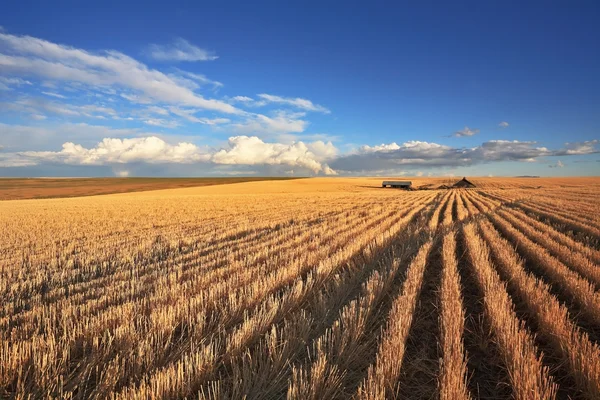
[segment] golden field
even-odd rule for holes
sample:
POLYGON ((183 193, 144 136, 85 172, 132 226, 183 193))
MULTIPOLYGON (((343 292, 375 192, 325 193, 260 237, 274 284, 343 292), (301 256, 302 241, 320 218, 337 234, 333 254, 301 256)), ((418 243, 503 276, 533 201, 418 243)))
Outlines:
MULTIPOLYGON (((248 399, 538 399, 600 399, 600 178, 473 178, 474 189, 404 191, 380 188, 382 178, 316 178, 295 180, 251 182, 83 197, 0 201, 0 398, 115 399, 160 399, 173 398, 248 399)), ((413 178, 413 185, 435 187, 457 179, 413 178)))

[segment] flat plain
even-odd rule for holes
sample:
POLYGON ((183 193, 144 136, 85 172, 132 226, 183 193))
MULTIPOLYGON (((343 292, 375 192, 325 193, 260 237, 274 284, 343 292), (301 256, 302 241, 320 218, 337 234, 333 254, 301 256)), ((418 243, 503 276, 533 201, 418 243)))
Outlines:
MULTIPOLYGON (((404 191, 380 188, 382 178, 316 178, 295 180, 251 182, 83 197, 0 201, 0 398, 125 399, 204 398, 217 399, 538 399, 600 399, 600 178, 473 178, 474 189, 404 191)), ((433 188, 456 181, 442 178, 413 178, 413 186, 433 188)))
POLYGON ((135 192, 175 188, 196 187, 268 180, 285 180, 290 178, 233 177, 232 177, 230 178, 0 178, 0 200, 11 200, 89 196, 106 194, 135 192))

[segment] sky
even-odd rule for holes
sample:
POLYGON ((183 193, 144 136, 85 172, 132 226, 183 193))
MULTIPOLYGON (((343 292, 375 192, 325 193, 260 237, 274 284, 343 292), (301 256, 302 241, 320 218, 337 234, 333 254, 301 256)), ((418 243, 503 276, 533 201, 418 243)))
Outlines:
POLYGON ((600 4, 596 1, 546 1, 364 2, 302 1, 143 2, 36 2, 6 1, 0 15, 0 176, 518 176, 522 175, 563 176, 600 175, 600 4))

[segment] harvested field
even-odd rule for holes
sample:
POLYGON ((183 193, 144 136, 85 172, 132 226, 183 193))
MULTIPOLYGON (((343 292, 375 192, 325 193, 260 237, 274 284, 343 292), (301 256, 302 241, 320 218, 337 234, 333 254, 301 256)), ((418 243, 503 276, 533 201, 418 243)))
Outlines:
POLYGON ((268 180, 286 180, 292 178, 248 178, 241 178, 25 178, 0 178, 0 200, 11 200, 32 199, 74 197, 119 193, 137 192, 164 189, 207 186, 268 180))
MULTIPOLYGON (((326 178, 242 183, 74 198, 0 201, 0 398, 119 399, 205 398, 210 399, 600 399, 600 178, 473 178, 474 189, 400 191, 380 188, 381 178, 326 178)), ((438 187, 449 180, 434 178, 414 178, 413 185, 438 187)), ((87 194, 81 186, 73 195, 87 194)))

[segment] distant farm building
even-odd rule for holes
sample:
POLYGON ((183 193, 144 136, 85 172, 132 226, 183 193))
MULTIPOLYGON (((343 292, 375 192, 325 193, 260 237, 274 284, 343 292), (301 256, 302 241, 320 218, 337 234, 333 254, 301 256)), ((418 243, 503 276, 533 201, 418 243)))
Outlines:
POLYGON ((463 177, 463 179, 455 183, 452 187, 457 188, 472 188, 476 187, 473 183, 466 179, 466 177, 463 177))
POLYGON ((391 188, 411 189, 412 182, 410 181, 383 181, 382 183, 382 187, 384 188, 389 186, 391 188))

